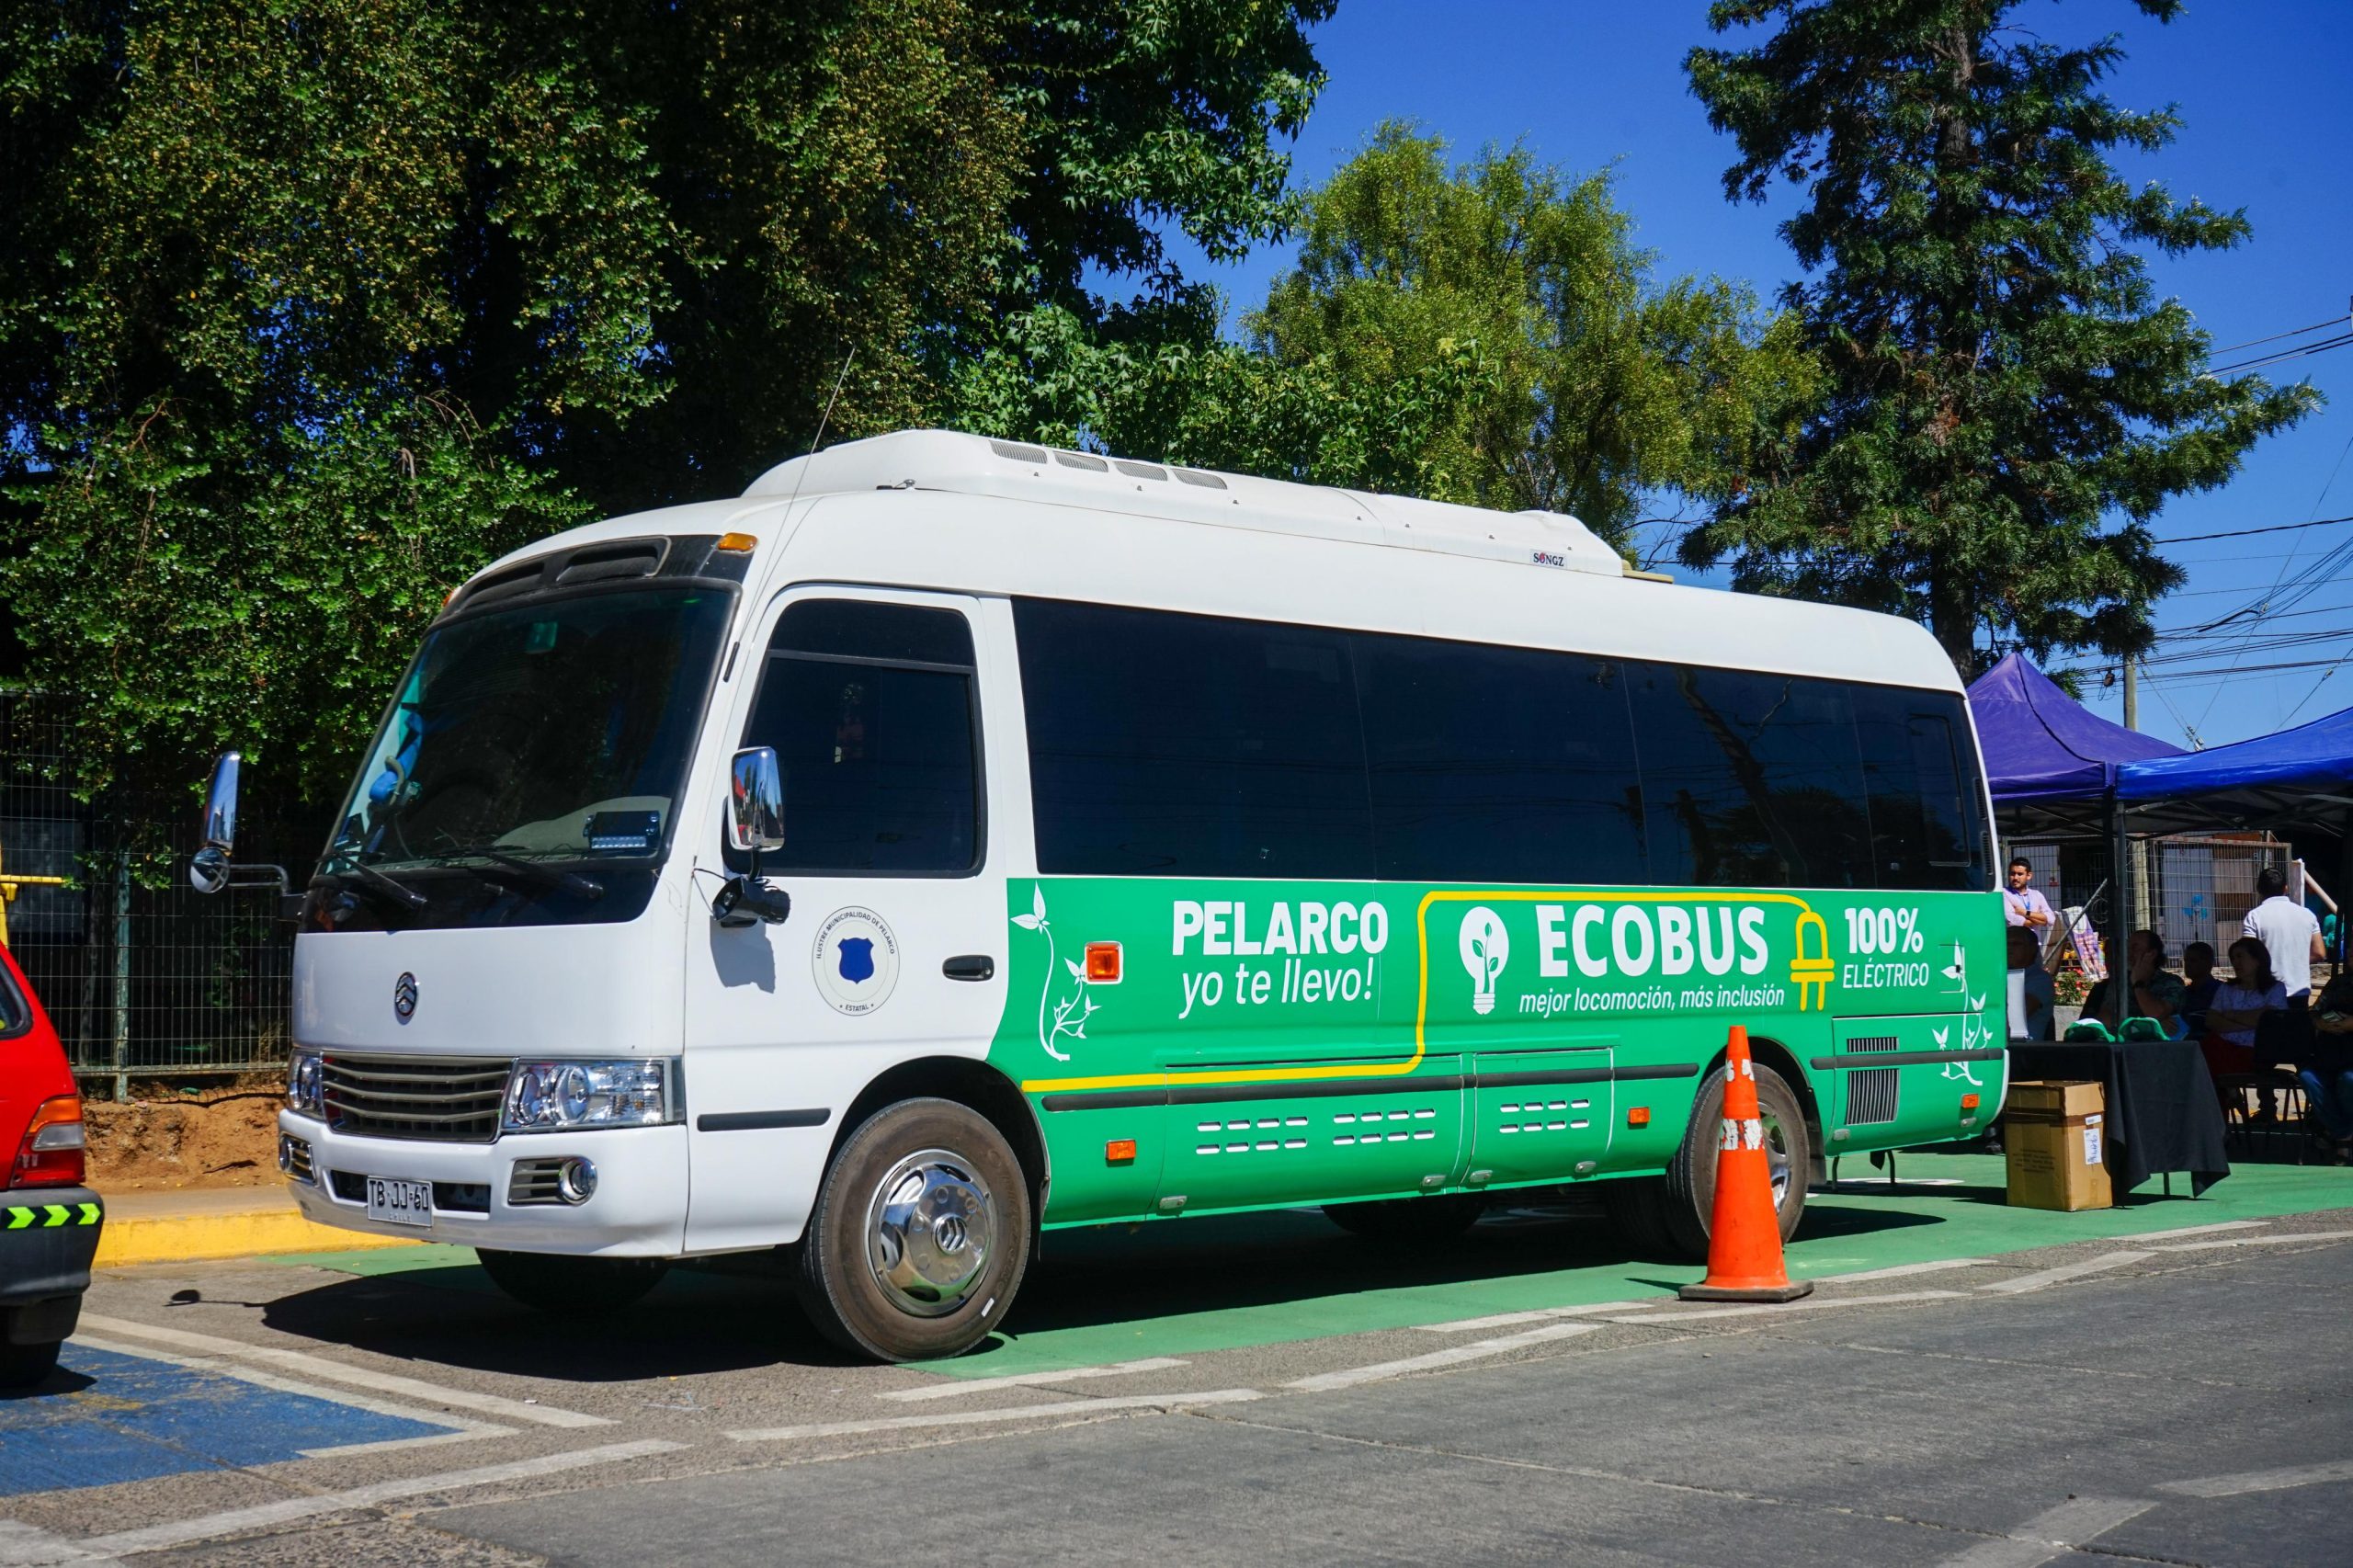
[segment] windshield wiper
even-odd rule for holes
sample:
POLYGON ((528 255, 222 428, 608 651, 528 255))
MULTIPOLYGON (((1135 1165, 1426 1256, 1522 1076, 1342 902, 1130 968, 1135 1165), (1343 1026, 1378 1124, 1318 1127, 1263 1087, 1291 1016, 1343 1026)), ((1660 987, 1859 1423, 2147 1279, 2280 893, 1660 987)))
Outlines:
POLYGON ((471 870, 488 879, 504 881, 518 881, 558 890, 586 900, 601 899, 606 891, 603 884, 589 877, 556 867, 544 865, 489 846, 477 846, 447 851, 437 858, 450 864, 464 858, 486 859, 509 875, 502 876, 484 866, 461 866, 457 869, 471 870))
POLYGON ((354 879, 357 888, 375 895, 379 900, 410 911, 424 910, 429 902, 425 894, 355 858, 344 869, 325 873, 332 879, 354 879))

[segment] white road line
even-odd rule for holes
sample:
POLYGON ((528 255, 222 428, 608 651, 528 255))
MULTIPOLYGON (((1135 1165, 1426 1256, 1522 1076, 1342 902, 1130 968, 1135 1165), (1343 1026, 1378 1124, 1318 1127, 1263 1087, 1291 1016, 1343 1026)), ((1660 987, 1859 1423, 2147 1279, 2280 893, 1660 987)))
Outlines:
POLYGON ((1593 1332, 1599 1326, 1589 1322, 1552 1323, 1511 1335, 1457 1346, 1415 1357, 1306 1377, 1283 1386, 1302 1392, 1327 1392, 1450 1366, 1506 1353, 1528 1346, 1593 1332))
POLYGON ((2228 1231, 2265 1228, 2271 1221, 2234 1221, 2176 1228, 2118 1238, 2140 1243, 2161 1242, 2174 1238, 2228 1231))
POLYGON ((607 1418, 345 1365, 321 1357, 85 1312, 80 1323, 101 1332, 179 1346, 199 1353, 294 1369, 323 1381, 432 1401, 535 1425, 573 1428, 613 1424, 607 1418))
POLYGON ((1180 1358, 1152 1358, 1110 1365, 1075 1368, 1057 1372, 1040 1372, 970 1381, 945 1380, 918 1388, 888 1392, 876 1396, 882 1400, 905 1403, 923 1402, 1010 1388, 1037 1386, 1178 1368, 1188 1364, 1180 1358))
POLYGON ((730 1431, 723 1435, 738 1442, 773 1442, 1115 1412, 1137 1410, 1173 1412, 1195 1406, 1240 1403, 1266 1397, 1258 1389, 1228 1389, 1193 1393, 1176 1393, 1074 1400, 1045 1404, 730 1431))
POLYGON ((515 1428, 436 1410, 428 1410, 287 1378, 237 1365, 218 1358, 184 1356, 141 1345, 128 1344, 76 1331, 68 1343, 108 1352, 204 1371, 279 1392, 303 1396, 440 1428, 434 1436, 301 1450, 305 1457, 334 1457, 354 1452, 371 1452, 511 1434, 515 1428))
POLYGON ((1445 1334, 1480 1331, 1566 1318, 1639 1310, 1646 1306, 1672 1301, 1673 1297, 1519 1311, 1417 1326, 1420 1332, 1445 1334))
POLYGON ((2021 1524, 2005 1537, 1983 1542, 1945 1561, 1940 1568, 2033 1568, 2090 1540, 2155 1506, 2151 1501, 2079 1497, 2063 1504, 2021 1524))
POLYGON ((2261 1244, 2287 1244, 2307 1242, 2327 1242, 2353 1238, 2353 1231, 2333 1231, 2329 1232, 2281 1233, 2256 1236, 2237 1236, 2158 1247, 2154 1250, 2165 1253, 2177 1253, 2261 1244))
POLYGON ((2155 1255, 2146 1250, 2129 1250, 2100 1255, 2092 1258, 1980 1286, 1979 1290, 1986 1292, 2012 1294, 2032 1291, 2058 1283, 2144 1260, 2155 1255))
POLYGON ((174 1548, 240 1531, 377 1505, 404 1498, 527 1479, 683 1449, 690 1445, 661 1439, 645 1439, 441 1473, 383 1482, 342 1491, 292 1498, 74 1541, 69 1544, 85 1557, 119 1556, 174 1548))
POLYGON ((2260 1492, 2291 1489, 2319 1483, 2353 1480, 2353 1459, 2315 1465, 2192 1479, 2158 1484, 2155 1490, 2163 1493, 2203 1498, 2225 1497, 2260 1492))
POLYGON ((64 1563, 89 1560, 89 1556, 65 1539, 20 1521, 0 1518, 0 1565, 14 1568, 22 1565, 64 1563))
POLYGON ((1675 1311, 1608 1318, 1607 1322, 1637 1326, 1652 1324, 1695 1322, 1767 1314, 1779 1314, 1869 1305, 1892 1304, 1924 1301, 1962 1299, 1966 1292, 1940 1290, 1878 1293, 1849 1297, 1807 1298, 1785 1303, 1754 1303, 1704 1306, 1675 1311))
POLYGON ((1813 1276, 1819 1284, 1833 1281, 1843 1283, 1869 1281, 1991 1265, 1995 1260, 1978 1257, 1959 1257, 1841 1274, 1813 1276))

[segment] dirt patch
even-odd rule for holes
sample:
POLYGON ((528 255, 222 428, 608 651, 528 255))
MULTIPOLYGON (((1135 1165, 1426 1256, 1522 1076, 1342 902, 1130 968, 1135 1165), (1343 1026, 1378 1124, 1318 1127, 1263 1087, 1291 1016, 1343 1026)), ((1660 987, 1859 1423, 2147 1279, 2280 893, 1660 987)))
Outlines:
POLYGON ((88 1181, 104 1192, 257 1186, 278 1182, 276 1114, 283 1103, 283 1090, 256 1088, 199 1099, 149 1099, 118 1103, 85 1101, 84 1109, 88 1144, 88 1181))

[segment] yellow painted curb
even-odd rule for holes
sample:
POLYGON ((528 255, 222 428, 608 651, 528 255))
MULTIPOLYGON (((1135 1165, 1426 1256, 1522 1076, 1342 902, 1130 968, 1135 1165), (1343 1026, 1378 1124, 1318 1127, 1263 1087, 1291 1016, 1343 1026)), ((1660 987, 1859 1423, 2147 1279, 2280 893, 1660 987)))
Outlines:
POLYGON ((420 1244, 406 1238, 385 1237, 314 1223, 290 1202, 285 1208, 208 1214, 122 1218, 107 1214, 94 1267, 217 1259, 278 1253, 342 1251, 420 1244))

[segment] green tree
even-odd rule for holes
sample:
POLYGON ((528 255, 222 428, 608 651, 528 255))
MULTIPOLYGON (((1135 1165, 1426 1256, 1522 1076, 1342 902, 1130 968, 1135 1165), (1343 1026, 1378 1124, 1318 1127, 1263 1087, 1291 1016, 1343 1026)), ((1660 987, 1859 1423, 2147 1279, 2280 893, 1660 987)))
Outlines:
MULTIPOLYGON (((1713 28, 1770 28, 1751 48, 1695 48, 1686 61, 1693 90, 1741 153, 1724 178, 1729 198, 1760 201, 1778 180, 1802 187, 1803 201, 1781 230, 1812 278, 1786 293, 1830 380, 1824 399, 1793 438, 1763 452, 1745 489, 1684 540, 1684 559, 1701 567, 1729 559, 1741 587, 1862 605, 1923 619, 1964 673, 1974 667, 1981 631, 2042 652, 2088 646, 2120 654, 2147 645, 2149 605, 2182 578, 2157 552, 2146 525, 2170 496, 2223 483, 2254 442, 2317 405, 2312 390, 2203 374, 2210 340, 2178 301, 2155 296, 2139 247, 2171 253, 2230 248, 2249 233, 2246 219, 2119 177, 2108 153, 2161 150, 2177 132, 2177 115, 2122 109, 2099 90, 2122 53, 2114 37, 2076 48, 2048 43, 2009 20, 2017 0, 1717 0, 1713 28)), ((2148 17, 2169 21, 2178 0, 2135 0, 2148 17)))
POLYGON ((1456 419, 1431 422, 1426 465, 1438 482, 1438 498, 1509 510, 1534 508, 1573 512, 1608 539, 1626 543, 1646 491, 1666 490, 1699 498, 1725 497, 1761 438, 1785 426, 1813 381, 1791 323, 1763 318, 1746 287, 1716 278, 1654 278, 1655 257, 1633 244, 1633 219, 1615 204, 1607 173, 1573 177, 1515 146, 1449 167, 1444 142, 1391 122, 1323 187, 1302 197, 1300 262, 1246 323, 1253 343, 1282 366, 1320 367, 1342 384, 1392 385, 1423 376, 1461 344, 1477 343, 1488 368, 1456 419))
POLYGON ((1658 284, 1602 174, 1574 180, 1514 148, 1449 168, 1444 143, 1392 123, 1299 206, 1300 263, 1246 320, 1247 347, 1220 340, 1215 300, 1198 292, 1094 320, 1051 308, 1033 312, 959 378, 960 417, 972 429, 1065 444, 1077 442, 1276 477, 1407 493, 1478 506, 1571 511, 1622 547, 1646 494, 1663 490, 1702 498, 1726 496, 1761 443, 1788 430, 1815 378, 1790 322, 1762 319, 1745 288, 1686 277, 1658 284))
POLYGON ((807 445, 838 377, 833 431, 850 436, 937 418, 953 369, 1047 304, 1091 324, 1134 318, 1086 290, 1131 281, 1160 301, 1184 300, 1154 236, 1171 224, 1225 255, 1279 222, 1286 164, 1271 142, 1297 126, 1321 80, 1303 34, 1331 0, 811 0, 800 5, 537 0, 497 6, 383 0, 0 0, 0 582, 26 681, 59 695, 92 758, 168 778, 230 740, 329 794, 417 633, 452 584, 496 552, 582 517, 734 491, 764 465, 807 445))

